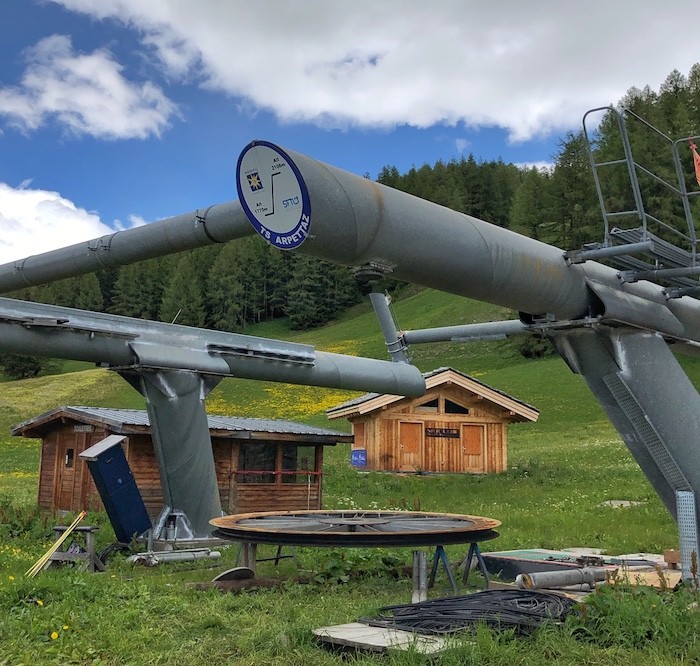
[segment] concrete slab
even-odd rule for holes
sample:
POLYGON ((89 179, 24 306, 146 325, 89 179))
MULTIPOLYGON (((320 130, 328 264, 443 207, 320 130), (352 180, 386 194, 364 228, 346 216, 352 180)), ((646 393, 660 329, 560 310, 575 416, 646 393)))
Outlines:
POLYGON ((610 499, 612 500, 607 500, 598 505, 602 507, 621 508, 627 508, 631 507, 646 504, 642 501, 626 500, 622 500, 610 499))

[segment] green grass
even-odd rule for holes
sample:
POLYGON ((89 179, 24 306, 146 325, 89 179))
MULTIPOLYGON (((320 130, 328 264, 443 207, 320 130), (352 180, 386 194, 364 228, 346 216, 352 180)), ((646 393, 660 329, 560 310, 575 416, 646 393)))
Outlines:
MULTIPOLYGON (((312 627, 354 621, 383 605, 408 601, 411 581, 396 568, 411 563, 407 549, 358 550, 296 549, 296 561, 261 565, 262 575, 304 576, 311 582, 290 582, 281 589, 233 595, 187 589, 185 582, 207 580, 234 563, 235 548, 225 548, 218 563, 169 565, 153 569, 132 566, 117 556, 104 574, 92 575, 65 568, 25 580, 24 573, 49 546, 56 518, 39 516, 35 508, 40 443, 7 435, 11 425, 63 404, 143 408, 144 400, 115 373, 68 364, 63 375, 3 383, 0 400, 0 664, 345 664, 424 664, 419 655, 341 657, 317 648, 311 637, 312 627)), ((656 552, 678 545, 674 523, 583 382, 556 356, 526 362, 511 343, 481 342, 468 344, 413 347, 414 362, 423 370, 450 365, 536 406, 542 413, 537 424, 518 424, 509 429, 509 468, 504 474, 485 476, 437 475, 399 475, 358 472, 349 466, 349 445, 332 446, 326 453, 324 496, 325 508, 412 508, 490 516, 503 521, 499 539, 484 544, 484 551, 521 548, 599 547, 610 553, 656 552), (604 499, 633 499, 644 503, 624 510, 601 507, 604 499)), ((698 658, 698 615, 684 613, 686 597, 614 591, 590 606, 588 616, 560 630, 548 630, 526 639, 480 631, 472 642, 459 644, 440 659, 440 664, 589 664, 690 663, 698 658), (650 620, 663 607, 664 631, 654 629, 650 620)), ((348 423, 326 421, 325 410, 357 393, 229 379, 214 389, 207 403, 211 413, 288 418, 349 431, 348 423)), ((252 327, 247 333, 314 344, 320 349, 383 358, 385 348, 373 314, 362 304, 337 322, 312 332, 292 332, 280 321, 252 327)), ((507 310, 424 290, 394 304, 400 324, 407 329, 513 317, 507 310)), ((101 547, 114 539, 104 515, 91 514, 87 520, 102 527, 97 536, 101 547)), ((690 377, 698 384, 700 363, 683 361, 690 377)), ((461 547, 447 549, 453 561, 465 556, 461 547)), ((448 592, 441 577, 434 595, 448 592)))

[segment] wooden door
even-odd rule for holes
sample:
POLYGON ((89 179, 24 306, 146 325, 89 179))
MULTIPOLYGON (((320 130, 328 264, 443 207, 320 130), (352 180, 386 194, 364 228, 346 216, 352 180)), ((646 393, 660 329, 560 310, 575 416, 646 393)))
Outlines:
POLYGON ((462 425, 462 436, 461 440, 464 465, 464 471, 469 472, 484 472, 484 426, 478 425, 462 425))
POLYGON ((416 471, 423 469, 423 424, 412 422, 399 422, 399 470, 404 471, 416 471))
POLYGON ((79 476, 76 472, 78 447, 75 439, 71 436, 67 436, 61 433, 58 440, 58 445, 56 451, 56 479, 54 509, 73 511, 73 502, 76 495, 76 483, 79 483, 79 476))

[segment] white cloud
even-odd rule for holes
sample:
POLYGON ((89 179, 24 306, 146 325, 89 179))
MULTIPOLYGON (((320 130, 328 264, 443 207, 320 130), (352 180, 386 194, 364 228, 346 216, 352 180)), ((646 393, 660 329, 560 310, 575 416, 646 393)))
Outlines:
POLYGON ((42 40, 26 52, 27 64, 20 86, 0 88, 0 117, 6 116, 10 124, 25 132, 36 130, 53 117, 72 133, 110 139, 146 138, 151 135, 159 135, 169 124, 170 118, 177 113, 177 108, 156 85, 150 82, 138 84, 129 81, 122 75, 122 68, 109 51, 101 49, 88 54, 74 53, 70 38, 62 35, 53 35, 42 40))
MULTIPOLYGON (((77 207, 74 203, 55 192, 28 188, 25 182, 17 189, 5 183, 0 182, 0 263, 6 263, 82 241, 86 241, 116 231, 100 220, 99 215, 77 207)), ((133 227, 144 220, 132 220, 133 227)))
POLYGON ((199 79, 204 86, 242 99, 247 107, 270 109, 283 121, 305 121, 328 126, 389 127, 402 124, 424 127, 442 122, 507 127, 513 140, 523 140, 539 134, 579 126, 582 112, 591 107, 618 101, 631 85, 657 87, 674 68, 686 73, 698 58, 696 40, 678 33, 678 17, 696 14, 697 0, 678 0, 670 11, 666 2, 651 0, 641 9, 637 0, 593 0, 587 3, 509 0, 487 3, 477 0, 442 0, 433 4, 418 0, 307 0, 300 2, 269 0, 260 3, 199 0, 53 0, 68 8, 98 19, 116 19, 139 31, 146 49, 152 51, 167 75, 185 80, 199 79))
POLYGON ((146 225, 149 222, 140 216, 132 214, 128 216, 129 222, 129 227, 137 227, 146 225))
POLYGON ((523 162, 515 163, 515 166, 520 168, 529 170, 534 168, 538 171, 551 172, 553 171, 555 165, 553 162, 543 161, 536 161, 534 162, 523 162))
POLYGON ((458 154, 464 154, 472 143, 469 140, 464 138, 459 138, 455 140, 455 147, 458 154))

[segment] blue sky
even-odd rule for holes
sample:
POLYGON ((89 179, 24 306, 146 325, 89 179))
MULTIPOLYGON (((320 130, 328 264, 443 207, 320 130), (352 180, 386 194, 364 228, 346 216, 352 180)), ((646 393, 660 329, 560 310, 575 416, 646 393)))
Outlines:
POLYGON ((565 132, 579 129, 582 114, 589 108, 618 101, 630 86, 657 88, 674 67, 685 74, 697 60, 697 39, 681 34, 679 21, 695 12, 696 2, 681 0, 671 9, 655 0, 640 5, 627 0, 604 2, 438 0, 432 3, 415 0, 352 0, 271 0, 254 3, 214 0, 1 0, 0 17, 0 263, 236 197, 235 162, 242 148, 253 139, 265 139, 373 179, 384 165, 395 165, 400 171, 473 153, 478 160, 500 159, 520 164, 550 163, 565 132))

